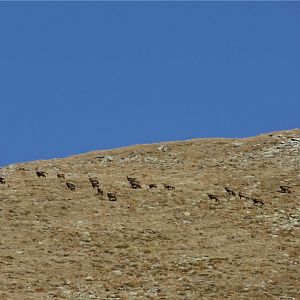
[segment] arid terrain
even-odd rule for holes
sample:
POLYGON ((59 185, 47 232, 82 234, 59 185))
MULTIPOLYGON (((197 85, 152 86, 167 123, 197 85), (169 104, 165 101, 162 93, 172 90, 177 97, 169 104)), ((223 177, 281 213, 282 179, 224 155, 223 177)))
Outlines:
POLYGON ((213 138, 135 146, 112 150, 96 151, 67 158, 15 164, 0 168, 0 219, 1 229, 0 252, 0 300, 55 299, 175 299, 300 299, 300 129, 265 134, 250 138, 238 139, 213 138), (94 189, 89 178, 94 178, 99 181, 99 190, 96 180, 94 189), (108 198, 108 193, 115 194, 116 199, 108 198), (67 188, 66 182, 72 183, 74 188, 67 188), (127 176, 137 178, 129 183, 127 176))

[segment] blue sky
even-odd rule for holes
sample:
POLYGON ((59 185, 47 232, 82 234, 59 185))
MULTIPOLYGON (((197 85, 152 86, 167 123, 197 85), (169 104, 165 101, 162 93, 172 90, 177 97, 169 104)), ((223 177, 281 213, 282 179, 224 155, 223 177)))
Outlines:
POLYGON ((0 2, 0 115, 1 119, 0 166, 16 162, 67 156, 92 150, 112 148, 134 144, 205 137, 243 137, 271 131, 300 127, 300 2, 88 2, 0 2))

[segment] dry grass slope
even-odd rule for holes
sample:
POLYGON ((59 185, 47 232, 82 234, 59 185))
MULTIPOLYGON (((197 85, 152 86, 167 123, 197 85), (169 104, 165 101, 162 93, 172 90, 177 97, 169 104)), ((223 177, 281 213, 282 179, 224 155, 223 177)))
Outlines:
POLYGON ((188 299, 300 299, 299 283, 300 275, 300 129, 266 134, 246 139, 198 139, 182 142, 135 146, 107 151, 97 151, 64 159, 15 164, 0 169, 0 175, 4 180, 0 185, 0 223, 1 229, 0 252, 0 300, 11 299, 188 299), (125 176, 135 177, 140 187, 132 188, 125 176), (36 170, 45 172, 45 176, 37 177, 36 170), (73 184, 75 189, 68 188, 66 182, 73 184), (108 198, 108 192, 117 198, 108 198), (94 186, 89 178, 95 179, 94 186))

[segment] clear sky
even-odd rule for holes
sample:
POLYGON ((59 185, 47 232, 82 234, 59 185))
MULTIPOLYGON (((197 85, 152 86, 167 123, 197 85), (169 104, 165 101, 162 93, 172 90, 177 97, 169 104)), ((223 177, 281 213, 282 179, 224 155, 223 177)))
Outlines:
POLYGON ((300 2, 84 2, 0 2, 0 115, 1 119, 0 154, 0 166, 16 162, 67 156, 98 149, 106 149, 135 144, 203 137, 243 137, 271 131, 300 127, 300 2))

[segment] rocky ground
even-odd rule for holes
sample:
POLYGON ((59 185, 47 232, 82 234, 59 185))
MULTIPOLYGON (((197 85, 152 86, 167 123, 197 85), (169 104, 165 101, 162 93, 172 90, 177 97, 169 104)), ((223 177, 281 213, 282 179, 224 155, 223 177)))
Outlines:
POLYGON ((9 165, 0 169, 0 175, 3 179, 0 185, 0 300, 19 299, 212 299, 300 299, 300 129, 272 133, 244 139, 198 139, 181 142, 136 146, 106 151, 97 151, 68 158, 9 165), (135 177, 142 188, 131 188, 126 176, 135 177), (92 186, 89 177, 95 177, 100 183, 100 195, 92 186), (110 201, 106 193, 115 193, 117 201, 110 201), (67 189, 66 181, 75 185, 75 191, 67 189), (36 169, 46 172, 45 177, 36 175, 36 169), (56 177, 61 173, 65 174, 65 179, 56 177), (149 184, 156 184, 157 188, 149 188, 149 184), (170 185, 169 190, 163 185, 170 185))

